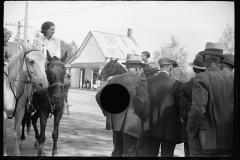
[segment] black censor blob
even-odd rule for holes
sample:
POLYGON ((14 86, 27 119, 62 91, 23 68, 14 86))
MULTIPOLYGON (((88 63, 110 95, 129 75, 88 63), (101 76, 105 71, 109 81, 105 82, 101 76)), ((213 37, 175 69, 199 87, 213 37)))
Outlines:
POLYGON ((104 110, 108 112, 113 114, 117 114, 122 112, 129 106, 130 100, 130 95, 127 89, 123 86, 119 84, 111 84, 107 86, 102 90, 100 97, 100 102, 104 110))

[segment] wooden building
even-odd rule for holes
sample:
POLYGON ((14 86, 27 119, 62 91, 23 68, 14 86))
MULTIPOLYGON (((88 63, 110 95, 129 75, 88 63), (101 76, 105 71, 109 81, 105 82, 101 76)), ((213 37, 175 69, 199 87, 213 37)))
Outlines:
POLYGON ((96 82, 97 77, 107 62, 109 62, 111 57, 114 59, 119 58, 118 62, 122 63, 126 61, 127 54, 133 53, 141 55, 141 50, 135 39, 132 36, 132 30, 128 28, 127 36, 113 34, 109 33, 105 33, 96 31, 90 31, 83 42, 81 46, 78 50, 66 63, 66 67, 68 68, 68 72, 71 76, 71 87, 78 88, 82 88, 86 78, 90 83, 89 87, 90 89, 96 82))

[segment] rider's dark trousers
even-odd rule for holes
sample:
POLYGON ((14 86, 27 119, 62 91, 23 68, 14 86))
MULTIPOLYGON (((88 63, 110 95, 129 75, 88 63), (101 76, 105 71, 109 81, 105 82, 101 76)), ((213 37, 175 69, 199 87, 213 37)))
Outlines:
POLYGON ((114 149, 112 153, 112 157, 130 157, 136 157, 137 155, 137 144, 138 138, 132 136, 121 131, 113 131, 113 139, 114 149))

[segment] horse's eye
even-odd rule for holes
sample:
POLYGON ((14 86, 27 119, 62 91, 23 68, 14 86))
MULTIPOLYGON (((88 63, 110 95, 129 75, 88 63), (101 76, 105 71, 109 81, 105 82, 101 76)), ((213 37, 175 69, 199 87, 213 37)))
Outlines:
POLYGON ((34 64, 34 61, 31 61, 28 63, 33 64, 34 64))

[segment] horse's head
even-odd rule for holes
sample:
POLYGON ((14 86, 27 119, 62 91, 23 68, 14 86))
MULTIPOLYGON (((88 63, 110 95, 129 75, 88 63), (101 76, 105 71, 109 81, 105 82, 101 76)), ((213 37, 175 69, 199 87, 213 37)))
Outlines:
POLYGON ((64 67, 64 63, 67 57, 67 52, 65 52, 64 56, 60 59, 57 57, 51 57, 48 51, 47 52, 47 57, 49 62, 47 68, 46 72, 49 83, 49 89, 50 95, 54 103, 59 103, 63 101, 64 99, 64 87, 63 83, 64 81, 64 77, 66 73, 66 68, 64 67))
POLYGON ((98 77, 99 80, 101 81, 105 81, 108 77, 113 76, 117 74, 116 72, 116 68, 120 66, 118 65, 122 66, 117 62, 118 60, 119 59, 113 60, 112 61, 112 57, 109 62, 105 65, 100 74, 98 77))
POLYGON ((22 55, 22 57, 23 71, 28 78, 35 84, 36 89, 40 89, 47 88, 48 86, 48 82, 45 71, 45 67, 46 59, 42 53, 38 50, 35 48, 27 46, 25 43, 20 42, 23 48, 22 55))

